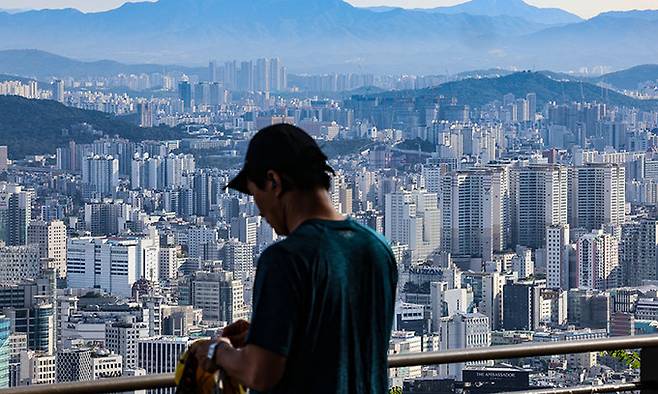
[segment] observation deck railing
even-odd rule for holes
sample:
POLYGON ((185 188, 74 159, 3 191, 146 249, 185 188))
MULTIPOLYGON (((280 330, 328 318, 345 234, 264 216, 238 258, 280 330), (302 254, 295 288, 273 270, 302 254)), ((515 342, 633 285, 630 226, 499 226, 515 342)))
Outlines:
MULTIPOLYGON (((508 359, 618 350, 640 350, 640 380, 636 382, 590 386, 583 386, 525 391, 534 394, 568 394, 622 392, 640 392, 644 394, 658 394, 658 335, 642 335, 644 336, 618 337, 590 340, 524 344, 453 350, 437 352, 411 353, 393 355, 389 356, 389 368, 446 364, 466 362, 508 359)), ((169 388, 174 386, 174 374, 157 374, 153 375, 105 379, 90 381, 16 387, 0 390, 0 394, 81 394, 106 393, 169 388)))

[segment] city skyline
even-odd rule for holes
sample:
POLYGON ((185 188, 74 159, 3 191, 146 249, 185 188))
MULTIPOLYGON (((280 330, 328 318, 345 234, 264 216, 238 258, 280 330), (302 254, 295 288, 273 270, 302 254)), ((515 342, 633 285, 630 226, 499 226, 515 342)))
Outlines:
MULTIPOLYGON (((654 0, 603 0, 595 2, 576 2, 568 0, 526 0, 528 4, 543 8, 560 8, 584 18, 591 18, 603 12, 614 11, 625 11, 637 9, 658 9, 658 2, 654 0)), ((113 9, 129 2, 147 2, 156 0, 105 0, 92 2, 87 0, 0 0, 0 9, 13 10, 41 9, 50 8, 75 8, 85 12, 98 12, 113 9)), ((347 0, 350 4, 359 7, 387 6, 409 8, 430 8, 456 5, 467 2, 462 0, 347 0)))

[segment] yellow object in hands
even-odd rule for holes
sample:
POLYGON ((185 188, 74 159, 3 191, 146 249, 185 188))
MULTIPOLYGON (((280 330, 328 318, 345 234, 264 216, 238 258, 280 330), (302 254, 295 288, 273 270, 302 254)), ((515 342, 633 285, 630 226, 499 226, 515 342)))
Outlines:
POLYGON ((194 349, 194 344, 192 344, 189 349, 180 356, 176 369, 175 375, 176 391, 177 394, 218 394, 222 393, 227 394, 245 394, 247 390, 241 385, 236 383, 229 377, 222 373, 221 383, 220 385, 219 372, 208 372, 202 366, 198 365, 198 359, 193 355, 194 349))

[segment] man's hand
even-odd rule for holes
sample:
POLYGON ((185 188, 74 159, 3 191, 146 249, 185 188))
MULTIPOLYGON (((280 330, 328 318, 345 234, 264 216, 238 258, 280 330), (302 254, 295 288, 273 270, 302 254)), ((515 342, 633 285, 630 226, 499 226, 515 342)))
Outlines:
POLYGON ((233 347, 237 348, 241 348, 245 346, 246 337, 249 329, 249 323, 245 320, 241 319, 225 327, 222 331, 222 337, 228 338, 233 346, 233 347))
POLYGON ((193 346, 190 350, 195 358, 196 358, 199 366, 209 372, 215 372, 219 369, 218 362, 217 363, 219 353, 227 348, 233 348, 229 339, 227 338, 219 338, 215 341, 211 340, 202 340, 195 342, 193 346), (215 358, 211 360, 208 357, 208 353, 210 345, 215 342, 218 343, 215 353, 215 358))

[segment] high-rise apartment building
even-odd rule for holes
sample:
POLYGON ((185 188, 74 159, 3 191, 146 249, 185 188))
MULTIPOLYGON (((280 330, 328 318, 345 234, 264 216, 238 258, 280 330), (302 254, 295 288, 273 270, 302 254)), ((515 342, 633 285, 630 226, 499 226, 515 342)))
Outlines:
POLYGON ((103 197, 113 195, 116 191, 119 181, 119 160, 111 155, 95 155, 86 157, 82 160, 82 181, 86 188, 83 194, 86 198, 95 197, 103 197))
POLYGON ((646 219, 636 223, 623 225, 621 239, 619 246, 619 258, 624 280, 624 285, 631 286, 641 286, 645 280, 654 280, 658 279, 657 275, 658 269, 658 220, 646 219))
POLYGON ((546 271, 547 287, 554 289, 569 290, 571 286, 569 278, 569 264, 570 258, 569 253, 570 247, 569 232, 569 228, 568 224, 549 225, 546 229, 546 271))
POLYGON ((271 74, 270 63, 270 59, 263 58, 257 60, 256 63, 254 76, 255 80, 254 82, 256 90, 263 92, 269 92, 271 88, 270 83, 271 74))
POLYGON ((66 255, 67 233, 66 225, 62 221, 56 220, 51 222, 39 221, 32 221, 28 227, 27 243, 39 245, 39 257, 42 259, 47 259, 47 265, 53 268, 57 271, 58 277, 62 278, 66 277, 66 255))
POLYGON ((26 189, 19 185, 4 182, 0 182, 0 240, 2 240, 8 245, 25 245, 27 241, 27 229, 31 219, 31 209, 34 198, 34 190, 26 189))
POLYGON ((605 225, 622 225, 625 220, 625 205, 626 201, 625 192, 625 169, 622 165, 606 163, 589 163, 582 166, 578 166, 571 169, 571 187, 569 207, 571 209, 570 216, 570 224, 572 228, 582 227, 588 230, 600 229, 605 225))
POLYGON ((412 253, 412 261, 424 261, 431 253, 439 248, 441 237, 440 228, 441 230, 440 216, 436 194, 421 190, 401 190, 385 195, 385 221, 384 230, 386 238, 392 242, 397 242, 408 245, 412 253))
POLYGON ((601 230, 595 230, 590 233, 582 236, 578 239, 576 251, 577 265, 578 288, 585 289, 608 290, 618 287, 621 276, 618 251, 618 239, 614 236, 605 233, 601 230))
POLYGON ((508 245, 507 230, 509 226, 509 180, 505 168, 483 167, 454 172, 445 176, 442 183, 441 205, 442 215, 442 227, 441 249, 456 255, 476 257, 486 260, 491 260, 495 251, 503 251, 508 245))
POLYGON ((178 88, 179 98, 183 104, 183 108, 184 112, 192 112, 192 86, 188 80, 183 80, 179 83, 178 88))
POLYGON ((547 226, 567 224, 568 174, 566 167, 557 165, 530 165, 513 168, 510 175, 512 200, 512 241, 514 245, 523 245, 534 249, 543 248, 546 243, 546 230, 547 226))
POLYGON ((223 271, 216 272, 198 272, 190 276, 181 279, 179 286, 179 303, 182 305, 191 305, 202 310, 204 321, 216 324, 220 322, 231 322, 247 317, 247 310, 244 304, 244 291, 242 281, 234 278, 233 272, 223 271))
POLYGON ((64 102, 65 89, 63 80, 56 80, 51 83, 52 93, 52 99, 55 101, 62 103, 64 102))

